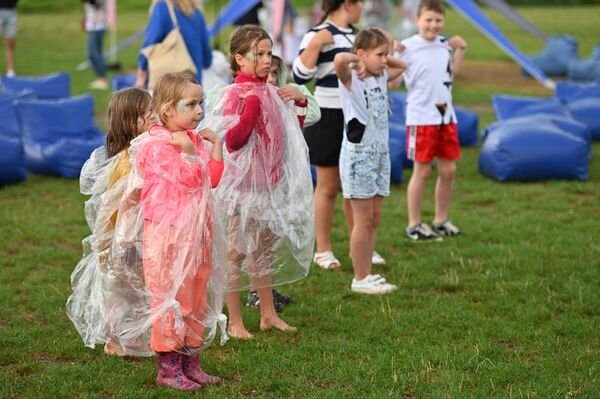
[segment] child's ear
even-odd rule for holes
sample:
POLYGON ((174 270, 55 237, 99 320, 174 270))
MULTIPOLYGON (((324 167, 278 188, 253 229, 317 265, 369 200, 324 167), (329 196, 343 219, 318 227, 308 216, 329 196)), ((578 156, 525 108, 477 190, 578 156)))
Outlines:
POLYGON ((356 52, 356 56, 360 57, 360 58, 364 57, 366 53, 364 49, 357 49, 356 52))
POLYGON ((237 65, 241 68, 245 62, 245 57, 240 54, 236 54, 234 57, 234 59, 237 65))

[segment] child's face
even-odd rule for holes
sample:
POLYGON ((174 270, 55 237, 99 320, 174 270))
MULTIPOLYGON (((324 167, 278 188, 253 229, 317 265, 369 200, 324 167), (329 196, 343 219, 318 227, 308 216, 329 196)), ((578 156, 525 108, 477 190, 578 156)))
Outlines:
POLYGON ((350 1, 346 0, 347 5, 345 5, 347 12, 348 20, 347 20, 349 24, 356 24, 360 19, 362 13, 363 7, 363 3, 362 1, 358 1, 353 3, 350 1))
POLYGON ((240 67, 240 71, 253 76, 263 79, 269 75, 271 68, 272 44, 270 39, 264 39, 259 42, 254 50, 243 55, 241 54, 236 54, 235 59, 240 67))
POLYGON ((277 86, 278 84, 278 80, 279 60, 276 58, 272 58, 268 80, 268 83, 272 85, 277 86))
POLYGON ((417 16, 416 21, 417 26, 419 30, 419 35, 425 39, 431 41, 433 40, 443 31, 445 23, 445 15, 438 12, 432 10, 422 9, 420 16, 417 16))
POLYGON ((356 55, 362 60, 365 65, 367 72, 371 75, 376 76, 380 76, 383 72, 387 65, 387 59, 389 52, 389 44, 384 44, 369 50, 359 50, 356 55))
POLYGON ((138 117, 138 121, 137 125, 138 129, 138 135, 150 129, 150 127, 156 124, 156 117, 154 114, 153 108, 150 102, 142 116, 138 117))
POLYGON ((182 98, 172 107, 168 109, 166 114, 169 127, 176 130, 192 130, 196 128, 201 120, 203 115, 202 105, 203 101, 203 93, 202 89, 199 85, 189 82, 186 86, 182 93, 182 98))

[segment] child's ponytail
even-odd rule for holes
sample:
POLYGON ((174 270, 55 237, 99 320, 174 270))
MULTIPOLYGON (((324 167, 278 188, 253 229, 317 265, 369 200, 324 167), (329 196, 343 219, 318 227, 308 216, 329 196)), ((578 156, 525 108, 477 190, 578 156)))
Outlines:
POLYGON ((115 92, 109 104, 107 114, 107 133, 105 143, 106 150, 109 156, 114 156, 129 146, 130 141, 134 139, 138 134, 138 124, 139 118, 143 118, 146 111, 151 103, 151 97, 146 91, 136 88, 128 88, 115 92))

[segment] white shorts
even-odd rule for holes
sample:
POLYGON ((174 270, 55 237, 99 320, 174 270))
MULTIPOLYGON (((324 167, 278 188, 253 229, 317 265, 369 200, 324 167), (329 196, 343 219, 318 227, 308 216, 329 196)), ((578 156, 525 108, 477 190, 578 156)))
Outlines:
POLYGON ((0 36, 11 39, 16 37, 16 29, 17 17, 16 10, 4 9, 0 9, 0 36))

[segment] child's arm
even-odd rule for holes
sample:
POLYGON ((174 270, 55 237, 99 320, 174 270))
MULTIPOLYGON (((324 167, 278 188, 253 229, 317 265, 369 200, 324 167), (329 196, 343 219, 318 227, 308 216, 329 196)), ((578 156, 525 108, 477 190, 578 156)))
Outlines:
POLYGON ((365 67, 359 57, 352 53, 345 52, 336 54, 334 61, 335 70, 338 78, 347 89, 351 90, 352 75, 351 72, 354 68, 358 73, 359 77, 364 73, 365 67))
POLYGON ((306 108, 308 105, 308 101, 305 95, 301 91, 297 90, 292 87, 288 85, 278 90, 278 94, 283 101, 286 102, 293 100, 296 108, 303 111, 297 114, 301 130, 303 128, 306 115, 306 108))
POLYGON ((225 136, 225 142, 227 149, 231 152, 241 149, 248 141, 252 132, 257 124, 260 113, 260 101, 254 92, 250 91, 239 96, 245 101, 243 110, 238 124, 228 131, 225 136))
POLYGON ((448 42, 448 44, 454 51, 452 58, 452 72, 453 76, 457 76, 458 73, 462 64, 467 47, 467 44, 465 40, 459 36, 453 36, 448 42))
POLYGON ((402 60, 388 55, 387 59, 388 81, 389 82, 393 81, 399 77, 400 77, 402 73, 406 70, 406 64, 402 60))
POLYGON ((202 138, 212 143, 211 158, 209 161, 208 166, 210 174, 211 184, 212 188, 215 188, 219 183, 223 173, 224 168, 223 155, 223 143, 221 138, 213 131, 209 129, 202 129, 199 133, 202 138))
POLYGON ((308 82, 314 75, 319 55, 321 48, 325 45, 334 43, 333 35, 331 33, 328 29, 323 29, 314 34, 314 35, 306 47, 298 57, 294 61, 293 66, 294 78, 296 82, 300 84, 308 82))

